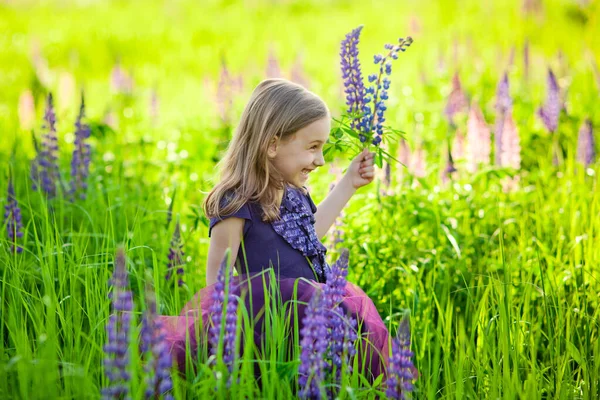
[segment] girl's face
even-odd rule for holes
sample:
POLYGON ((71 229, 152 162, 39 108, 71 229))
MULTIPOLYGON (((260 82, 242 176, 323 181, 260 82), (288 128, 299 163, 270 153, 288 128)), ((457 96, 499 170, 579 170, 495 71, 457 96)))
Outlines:
POLYGON ((329 116, 313 122, 305 127, 299 130, 288 139, 283 141, 279 140, 274 141, 269 148, 268 154, 276 168, 282 175, 286 182, 298 187, 304 186, 308 178, 309 173, 317 167, 324 165, 323 147, 328 139, 330 130, 330 119, 329 116))

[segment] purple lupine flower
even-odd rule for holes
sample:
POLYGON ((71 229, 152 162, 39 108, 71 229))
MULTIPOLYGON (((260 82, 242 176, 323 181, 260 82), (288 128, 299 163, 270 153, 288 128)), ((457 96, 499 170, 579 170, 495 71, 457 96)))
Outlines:
POLYGON ((127 397, 129 390, 128 384, 131 376, 128 370, 129 360, 129 342, 131 319, 133 307, 132 293, 128 288, 128 278, 125 254, 123 248, 118 248, 116 255, 113 276, 109 282, 113 289, 108 296, 111 301, 112 311, 107 326, 108 341, 104 348, 105 353, 104 366, 109 385, 102 390, 103 398, 108 399, 121 399, 127 397))
POLYGON ((183 266, 185 263, 184 259, 183 244, 181 239, 180 226, 179 220, 177 221, 170 245, 168 256, 167 273, 165 276, 165 280, 169 281, 173 275, 174 269, 178 277, 178 286, 182 286, 184 283, 182 279, 184 271, 183 266))
POLYGON ((521 161, 520 150, 521 152, 519 133, 511 112, 507 112, 503 125, 502 140, 502 151, 500 157, 500 165, 504 167, 509 167, 515 169, 520 169, 521 161))
POLYGON ((73 197, 78 192, 81 199, 86 199, 86 191, 88 186, 87 179, 89 175, 90 157, 90 145, 86 141, 90 136, 91 129, 83 120, 85 117, 85 106, 83 94, 82 93, 80 112, 75 124, 75 146, 72 157, 71 168, 71 185, 70 192, 73 197))
POLYGON ((485 120, 482 112, 478 104, 474 103, 471 107, 467 124, 466 153, 466 158, 467 162, 466 167, 469 172, 474 173, 480 163, 486 165, 490 163, 491 146, 490 138, 491 140, 490 130, 485 120))
POLYGON ((24 250, 22 247, 16 244, 18 238, 23 237, 23 228, 21 212, 20 208, 16 199, 12 178, 13 177, 9 176, 7 195, 7 202, 5 206, 4 220, 7 227, 7 234, 9 242, 11 242, 11 249, 13 253, 15 252, 20 253, 24 250))
POLYGON ((349 359, 355 355, 354 343, 357 337, 356 333, 352 328, 357 324, 352 316, 345 317, 343 309, 340 305, 343 299, 345 293, 346 279, 348 272, 348 261, 349 253, 347 249, 343 249, 338 259, 327 273, 327 282, 323 290, 323 304, 327 321, 327 328, 331 335, 330 346, 327 353, 327 359, 332 361, 330 368, 336 367, 336 381, 340 380, 342 364, 346 364, 351 371, 349 359))
POLYGON ((365 91, 366 95, 364 99, 364 115, 361 121, 361 128, 364 133, 373 132, 376 134, 372 141, 373 145, 377 146, 382 142, 384 115, 386 109, 385 102, 388 98, 388 91, 391 84, 390 77, 392 69, 392 60, 396 60, 400 51, 404 52, 413 42, 411 37, 399 38, 398 45, 388 44, 384 46, 387 51, 385 55, 378 54, 374 56, 374 63, 379 66, 379 74, 375 74, 369 75, 368 79, 371 84, 365 91), (369 103, 373 103, 373 109, 368 105, 369 103), (372 100, 368 95, 372 96, 372 100))
POLYGON ((596 153, 595 150, 595 140, 593 130, 592 122, 590 119, 586 119, 583 123, 579 131, 578 136, 577 160, 586 166, 586 167, 595 162, 596 153))
POLYGON ((496 102, 495 106, 496 112, 495 137, 495 160, 496 164, 500 165, 500 156, 502 152, 502 137, 504 120, 507 112, 511 111, 512 107, 512 99, 510 96, 508 74, 505 72, 497 87, 496 94, 496 102))
MULTIPOLYGON (((350 32, 342 42, 340 52, 342 77, 344 81, 344 91, 346 94, 346 104, 348 107, 347 112, 350 114, 359 114, 363 112, 365 94, 365 90, 360 63, 358 56, 359 52, 358 47, 360 36, 363 26, 361 25, 350 32)), ((357 118, 352 121, 352 128, 357 130, 359 123, 359 119, 357 118)))
POLYGON ((557 131, 560 114, 562 107, 560 95, 560 90, 555 75, 549 67, 548 71, 547 82, 547 89, 546 100, 544 106, 538 109, 538 115, 542 120, 547 130, 552 133, 557 131))
POLYGON ((399 325, 397 336, 392 339, 392 354, 389 362, 388 377, 386 383, 387 387, 386 394, 387 398, 394 399, 407 399, 409 395, 413 390, 413 381, 417 378, 415 368, 411 358, 415 355, 410 349, 411 345, 409 319, 405 316, 399 325))
POLYGON ((223 345, 222 358, 230 373, 233 371, 233 364, 236 358, 236 354, 235 347, 236 343, 237 321, 237 308, 238 300, 234 293, 235 287, 233 281, 233 266, 228 267, 230 256, 229 251, 225 256, 220 266, 217 276, 217 280, 212 295, 213 303, 210 308, 212 326, 209 331, 209 340, 211 347, 211 354, 216 357, 220 343, 223 345), (223 315, 225 311, 225 324, 222 323, 223 315))
POLYGON ((228 127, 231 123, 231 114, 233 107, 233 91, 232 78, 229 71, 224 56, 221 61, 221 66, 220 75, 216 91, 215 99, 222 122, 228 127))
POLYGON ((324 358, 328 346, 329 336, 327 329, 327 318, 325 312, 323 301, 323 296, 320 290, 316 290, 313 295, 306 309, 301 332, 302 337, 301 342, 302 351, 300 359, 301 363, 298 370, 299 376, 298 382, 301 389, 298 394, 301 399, 321 399, 322 382, 324 381, 327 364, 324 358))
POLYGON ((310 85, 309 81, 304 70, 302 63, 302 59, 300 54, 296 59, 291 69, 290 74, 291 81, 296 83, 308 89, 310 85))
POLYGON ((283 76, 281 70, 277 57, 273 48, 271 48, 268 55, 267 64, 265 73, 267 78, 279 78, 283 76))
POLYGON ((32 177, 38 176, 40 181, 34 183, 34 190, 38 189, 38 182, 41 183, 42 190, 51 198, 56 197, 57 185, 60 180, 58 162, 58 142, 56 130, 56 119, 53 104, 52 95, 48 94, 45 112, 43 128, 45 132, 42 137, 42 145, 37 157, 37 164, 32 172, 32 177))
POLYGON ((113 67, 111 73, 111 87, 114 92, 121 94, 131 94, 133 91, 134 82, 132 77, 121 67, 120 62, 117 62, 113 67))
POLYGON ((156 303, 155 295, 149 284, 146 285, 146 300, 147 306, 142 318, 141 339, 140 351, 145 354, 145 360, 144 369, 146 373, 146 382, 145 399, 157 398, 161 395, 164 400, 172 400, 173 396, 167 392, 171 390, 173 386, 171 376, 172 360, 168 344, 165 340, 165 333, 163 329, 162 321, 157 318, 156 303))
POLYGON ((468 108, 468 101, 465 94, 462 89, 460 79, 458 72, 455 72, 452 81, 452 90, 448 98, 444 113, 446 116, 450 125, 455 126, 454 118, 456 114, 465 110, 468 108))

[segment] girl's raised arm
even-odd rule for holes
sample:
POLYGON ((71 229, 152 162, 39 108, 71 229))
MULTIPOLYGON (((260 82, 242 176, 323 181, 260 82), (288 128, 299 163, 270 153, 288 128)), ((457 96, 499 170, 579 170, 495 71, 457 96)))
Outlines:
POLYGON ((206 282, 207 286, 217 282, 217 274, 227 248, 231 248, 231 265, 235 265, 239 247, 243 233, 245 220, 243 218, 231 217, 216 223, 212 229, 208 254, 206 274, 206 282))

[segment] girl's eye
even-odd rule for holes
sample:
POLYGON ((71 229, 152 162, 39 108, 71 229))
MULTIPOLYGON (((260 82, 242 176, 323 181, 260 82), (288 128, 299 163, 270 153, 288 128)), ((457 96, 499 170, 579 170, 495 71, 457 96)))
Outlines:
POLYGON ((316 146, 312 146, 311 149, 311 150, 315 150, 319 147, 315 145, 316 146))

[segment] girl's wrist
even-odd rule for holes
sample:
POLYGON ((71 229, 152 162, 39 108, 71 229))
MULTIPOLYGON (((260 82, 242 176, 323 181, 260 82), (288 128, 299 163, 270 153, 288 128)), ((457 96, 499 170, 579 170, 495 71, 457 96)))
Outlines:
POLYGON ((338 185, 340 185, 340 189, 346 194, 350 197, 356 192, 357 188, 353 185, 351 177, 346 173, 339 182, 338 185))

